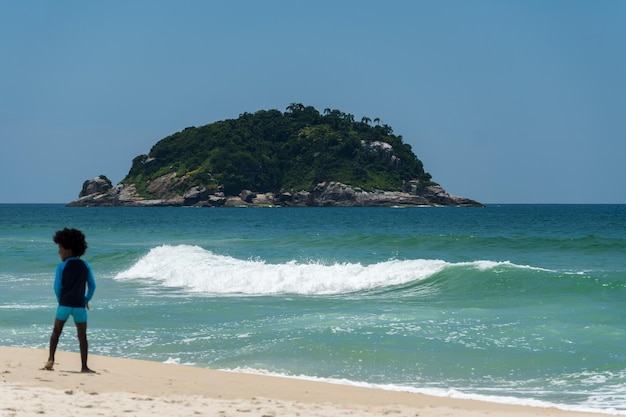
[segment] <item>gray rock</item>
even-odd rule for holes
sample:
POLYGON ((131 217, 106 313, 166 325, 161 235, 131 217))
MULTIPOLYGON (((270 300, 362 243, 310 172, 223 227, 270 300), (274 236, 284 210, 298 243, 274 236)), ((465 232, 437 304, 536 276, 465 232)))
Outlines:
POLYGON ((253 199, 256 198, 257 194, 252 191, 248 190, 243 190, 239 195, 240 199, 245 202, 248 203, 252 203, 253 199))
POLYGON ((193 186, 183 195, 184 205, 193 205, 198 203, 202 201, 206 201, 209 197, 209 192, 205 187, 197 186, 193 186))
POLYGON ((140 196, 134 184, 119 184, 114 187, 107 185, 102 176, 86 182, 78 199, 70 202, 68 206, 189 206, 212 207, 267 207, 280 206, 303 207, 354 207, 433 206, 483 206, 483 204, 473 200, 448 194, 440 185, 415 181, 410 181, 405 184, 402 191, 366 190, 338 182, 322 182, 310 191, 302 190, 294 192, 268 193, 258 193, 246 189, 236 196, 225 196, 221 191, 210 193, 205 187, 192 186, 181 195, 177 191, 184 182, 174 172, 158 178, 147 185, 148 192, 160 198, 147 199, 140 196))
POLYGON ((79 197, 83 197, 95 194, 104 194, 113 188, 111 181, 107 177, 103 176, 99 176, 89 180, 88 180, 83 183, 83 187, 80 193, 79 192, 79 197))

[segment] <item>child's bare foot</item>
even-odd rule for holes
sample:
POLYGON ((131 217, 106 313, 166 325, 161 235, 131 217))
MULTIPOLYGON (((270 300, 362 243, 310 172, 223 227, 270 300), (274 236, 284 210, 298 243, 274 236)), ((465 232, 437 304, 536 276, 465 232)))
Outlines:
POLYGON ((48 361, 45 365, 43 369, 50 371, 52 371, 53 370, 54 362, 53 360, 48 360, 48 361))
POLYGON ((83 367, 85 368, 82 368, 81 373, 96 373, 96 372, 87 367, 83 367))

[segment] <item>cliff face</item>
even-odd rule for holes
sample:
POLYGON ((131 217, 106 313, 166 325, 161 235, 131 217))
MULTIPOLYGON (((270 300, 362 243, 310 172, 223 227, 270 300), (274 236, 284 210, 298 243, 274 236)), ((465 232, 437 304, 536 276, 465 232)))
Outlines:
POLYGON ((129 185, 119 184, 115 186, 103 184, 102 177, 97 177, 86 182, 78 199, 71 202, 67 206, 119 206, 134 207, 167 206, 226 207, 383 207, 406 206, 465 206, 480 207, 484 205, 471 199, 448 194, 440 185, 423 186, 414 181, 407 183, 403 191, 387 191, 381 190, 367 191, 337 182, 328 182, 320 183, 311 191, 272 193, 258 193, 251 190, 243 190, 239 195, 228 196, 221 192, 210 193, 202 187, 192 187, 182 196, 171 191, 177 180, 175 175, 168 174, 148 184, 152 193, 163 197, 154 199, 146 199, 139 195, 134 184, 129 185))

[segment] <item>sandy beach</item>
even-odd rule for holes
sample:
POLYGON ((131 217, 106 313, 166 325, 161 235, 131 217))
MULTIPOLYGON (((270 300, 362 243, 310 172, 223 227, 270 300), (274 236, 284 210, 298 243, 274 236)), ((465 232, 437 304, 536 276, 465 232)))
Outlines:
POLYGON ((44 350, 0 347, 0 417, 54 415, 87 417, 92 416, 275 416, 420 416, 435 417, 444 416, 473 417, 490 415, 523 417, 540 416, 566 416, 579 417, 604 415, 599 414, 572 412, 549 408, 528 407, 440 397, 278 377, 203 369, 187 366, 91 355, 89 365, 97 374, 81 374, 78 354, 58 351, 54 371, 42 370, 48 353, 44 350))

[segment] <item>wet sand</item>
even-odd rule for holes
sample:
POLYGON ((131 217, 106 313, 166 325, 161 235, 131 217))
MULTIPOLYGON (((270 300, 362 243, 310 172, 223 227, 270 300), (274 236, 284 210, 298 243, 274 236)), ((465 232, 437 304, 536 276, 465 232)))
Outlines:
POLYGON ((572 412, 549 408, 530 407, 432 396, 403 392, 253 374, 220 371, 146 361, 90 355, 88 364, 97 374, 81 374, 79 354, 58 351, 53 371, 43 370, 48 355, 46 350, 0 347, 0 417, 17 416, 21 417, 51 415, 90 417, 95 416, 128 416, 149 417, 162 416, 256 416, 261 417, 296 416, 303 417, 326 416, 473 417, 484 416, 510 417, 559 416, 583 417, 600 416, 605 414, 572 412))

